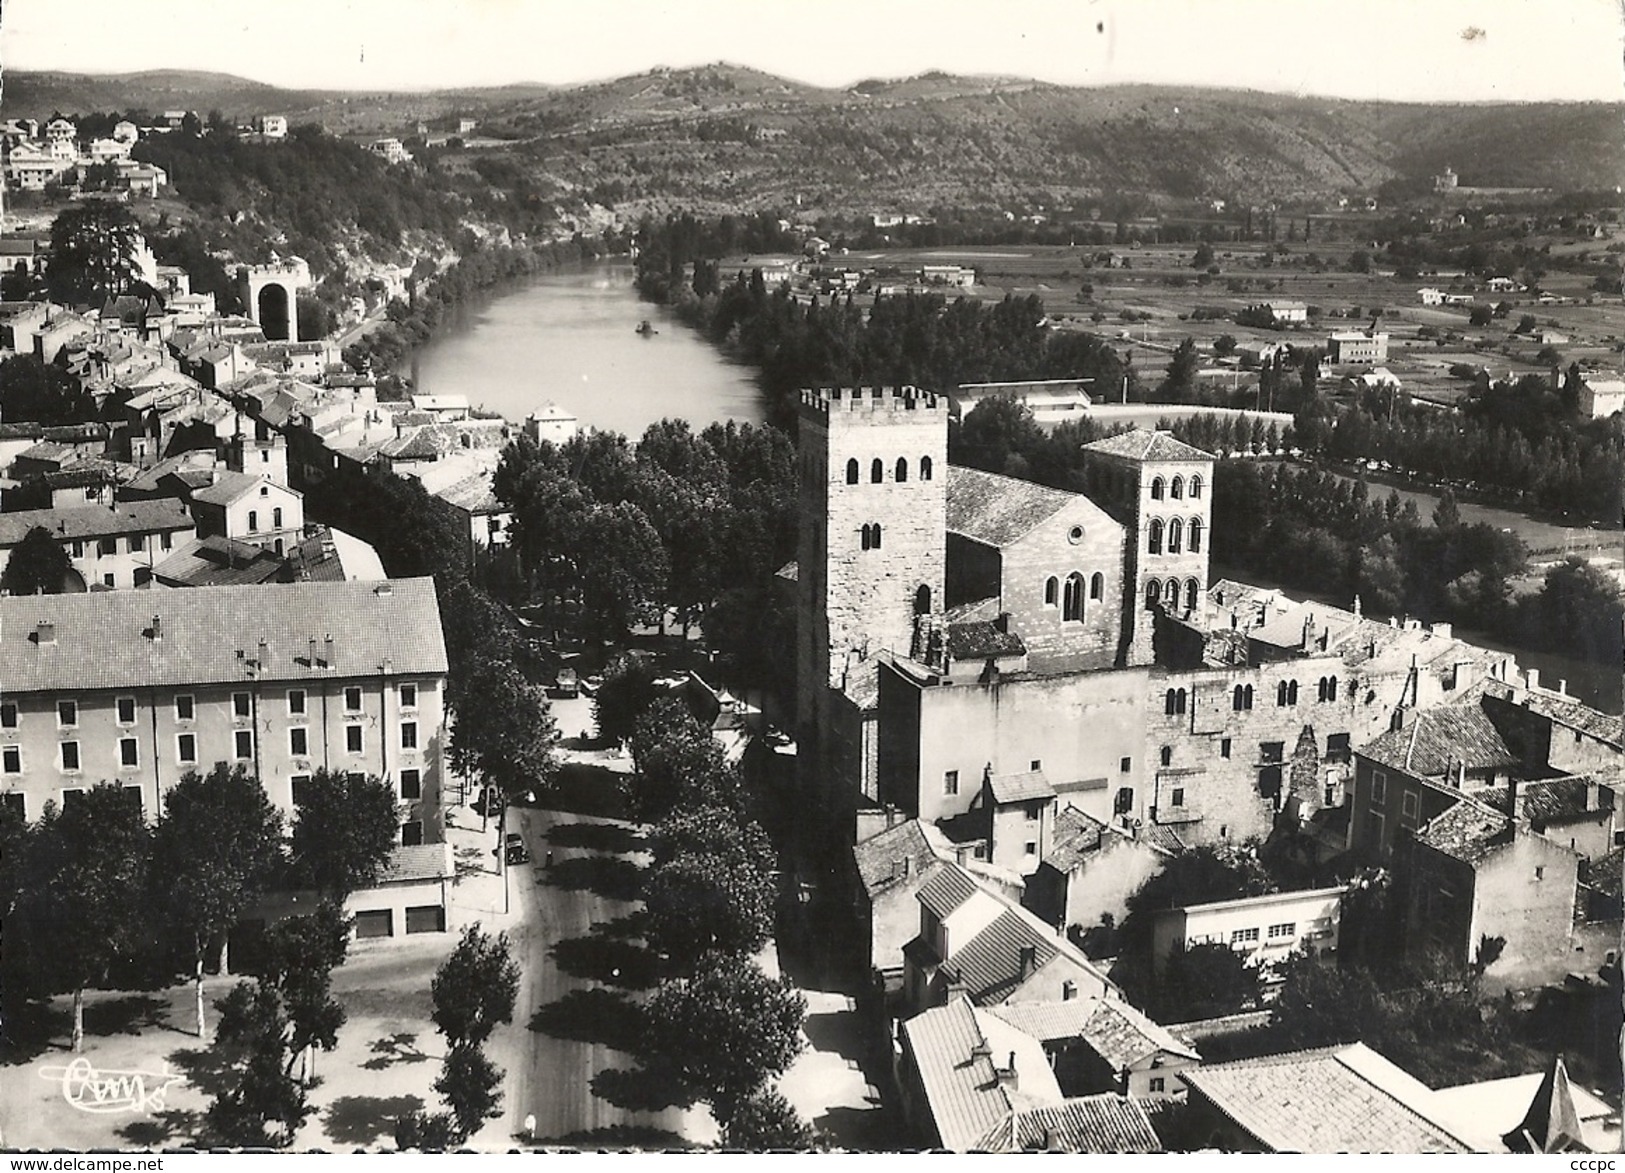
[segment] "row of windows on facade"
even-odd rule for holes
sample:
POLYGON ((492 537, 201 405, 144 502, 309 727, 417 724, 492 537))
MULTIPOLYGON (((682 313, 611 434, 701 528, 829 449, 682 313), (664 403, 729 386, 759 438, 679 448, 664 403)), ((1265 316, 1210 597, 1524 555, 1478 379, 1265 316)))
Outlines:
MULTIPOLYGON (((57 728, 75 728, 79 725, 80 705, 76 699, 59 698, 56 703, 57 728)), ((115 705, 117 725, 134 725, 137 719, 137 698, 132 696, 116 697, 115 705)), ((285 695, 286 710, 289 716, 302 716, 308 713, 308 691, 303 689, 289 689, 285 695)), ((173 698, 175 718, 180 721, 196 720, 196 700, 194 694, 175 694, 173 698)), ((21 713, 16 702, 0 702, 0 729, 14 730, 21 727, 21 713)), ((253 712, 253 695, 246 691, 232 692, 232 706, 234 718, 249 719, 253 712)), ((346 713, 363 712, 364 692, 360 686, 347 686, 343 692, 343 706, 346 713)), ((418 686, 414 683, 403 683, 398 686, 399 707, 403 710, 415 710, 418 703, 418 686)))
MULTIPOLYGON (((1169 688, 1165 694, 1165 716, 1185 715, 1191 696, 1186 688, 1169 688)), ((1276 707, 1289 707, 1297 704, 1299 697, 1299 684, 1295 679, 1278 681, 1276 692, 1276 707)), ((1253 708, 1255 692, 1253 684, 1237 684, 1232 691, 1232 711, 1249 711, 1253 708)), ((1334 676, 1320 678, 1317 684, 1317 703, 1336 702, 1338 693, 1338 678, 1334 676)))
MULTIPOLYGON (((1351 742, 1349 733, 1328 734, 1326 748, 1322 760, 1330 763, 1347 762, 1351 754, 1351 742)), ((1279 766, 1285 762, 1285 743, 1281 741, 1265 741, 1259 743, 1259 764, 1266 766, 1279 766)), ((1225 737, 1219 740, 1218 748, 1219 756, 1226 761, 1233 757, 1233 738, 1225 737)), ((1159 754, 1160 765, 1165 768, 1172 766, 1173 746, 1163 745, 1159 754)))
MULTIPOLYGON (((76 740, 59 741, 59 767, 63 772, 74 773, 82 769, 81 743, 76 740)), ((198 761, 197 733, 175 734, 176 760, 179 765, 196 765, 198 761)), ((0 746, 0 771, 8 775, 23 774, 22 746, 15 744, 0 746)), ((137 768, 140 764, 138 739, 132 735, 117 739, 119 768, 137 768)), ((253 730, 239 729, 233 732, 234 761, 253 760, 255 745, 253 730)), ((305 725, 288 728, 289 754, 295 758, 309 757, 309 730, 305 725)), ((362 724, 345 724, 345 752, 355 755, 365 754, 365 733, 362 724)), ((400 749, 410 751, 419 749, 419 729, 416 721, 402 721, 400 727, 400 749)))
POLYGON ((1148 552, 1154 554, 1176 554, 1186 551, 1193 553, 1202 553, 1203 525, 1201 518, 1190 518, 1187 529, 1182 519, 1174 518, 1166 522, 1159 518, 1154 518, 1148 524, 1148 552))
MULTIPOLYGON (((1053 576, 1047 579, 1044 588, 1044 604, 1050 607, 1061 606, 1063 621, 1081 621, 1085 618, 1084 593, 1085 581, 1080 571, 1068 575, 1063 586, 1060 580, 1053 576)), ((1096 571, 1088 580, 1088 599, 1092 602, 1102 601, 1104 595, 1104 575, 1096 571)))
MULTIPOLYGON (((1261 938, 1270 943, 1289 943, 1298 936, 1298 922, 1279 922, 1268 926, 1250 927, 1231 930, 1227 938, 1221 933, 1192 936, 1186 944, 1192 946, 1227 943, 1233 946, 1259 943, 1261 938)), ((1309 924, 1309 936, 1322 936, 1329 933, 1331 925, 1330 918, 1319 918, 1309 924)))
POLYGON ((1155 500, 1171 499, 1178 500, 1187 496, 1191 499, 1202 499, 1204 483, 1200 475, 1193 475, 1187 483, 1183 477, 1176 475, 1169 482, 1159 476, 1152 479, 1150 487, 1150 497, 1155 500))
MULTIPOLYGON (((155 535, 139 535, 131 536, 126 539, 126 551, 130 554, 140 554, 145 552, 149 536, 156 536, 161 550, 170 551, 173 547, 173 535, 170 531, 155 535)), ((113 556, 118 554, 118 537, 108 536, 94 540, 94 557, 113 556)), ((75 559, 84 559, 88 547, 86 539, 76 539, 71 542, 71 556, 75 559)))
MULTIPOLYGON (((846 470, 846 484, 851 485, 859 484, 861 479, 861 464, 855 457, 847 461, 846 470)), ((876 458, 871 461, 870 472, 870 482, 877 484, 885 482, 886 464, 882 459, 876 458)), ((896 483, 906 483, 909 478, 908 458, 899 457, 894 464, 894 478, 896 483)), ((918 462, 919 480, 928 481, 933 480, 933 462, 931 456, 922 456, 918 462)))
POLYGON ((1182 586, 1179 580, 1171 578, 1164 583, 1157 580, 1148 580, 1145 586, 1145 605, 1147 609, 1153 608, 1164 602, 1171 608, 1179 608, 1182 590, 1183 590, 1185 610, 1193 610, 1197 605, 1201 590, 1200 583, 1194 578, 1187 579, 1182 586))
MULTIPOLYGON (((399 797, 404 801, 416 801, 422 798, 422 775, 419 769, 403 769, 398 772, 397 783, 399 797)), ((24 791, 9 791, 0 795, 0 799, 13 814, 23 821, 28 820, 27 797, 24 791)), ((306 798, 306 789, 311 780, 311 774, 297 774, 290 777, 290 797, 294 805, 302 805, 306 798)), ((422 824, 419 819, 402 823, 402 845, 409 846, 422 844, 422 824)), ((82 798, 87 791, 85 787, 67 787, 60 790, 61 806, 65 807, 82 798)), ((128 784, 122 789, 138 809, 144 809, 141 785, 128 784)), ((348 775, 353 781, 365 778, 364 773, 352 771, 348 775)))

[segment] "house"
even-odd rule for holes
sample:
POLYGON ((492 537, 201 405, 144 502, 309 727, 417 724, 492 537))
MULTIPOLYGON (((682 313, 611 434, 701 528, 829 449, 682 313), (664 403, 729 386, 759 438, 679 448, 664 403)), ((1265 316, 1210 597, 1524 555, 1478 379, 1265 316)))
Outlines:
POLYGON ((264 547, 216 535, 193 539, 182 545, 152 568, 150 580, 153 586, 173 588, 206 587, 292 581, 294 576, 287 559, 264 547))
POLYGON ((255 118, 254 123, 256 131, 265 138, 279 139, 286 137, 288 130, 287 117, 280 115, 260 115, 255 118))
POLYGON ((1206 903, 1158 912, 1153 925, 1153 968, 1159 975, 1173 953, 1202 945, 1225 944, 1260 970, 1265 982, 1276 978, 1275 967, 1293 954, 1334 955, 1338 946, 1342 899, 1347 888, 1340 886, 1311 890, 1285 892, 1206 903))
POLYGON ((1136 1101, 1117 1094, 1070 1098, 1063 1096, 1040 1043, 990 1013, 977 1009, 962 995, 900 1024, 895 1058, 904 1114, 921 1146, 957 1152, 1000 1152, 1047 1151, 1109 1153, 1161 1152, 1162 1145, 1136 1101))
POLYGON ((225 470, 211 470, 212 482, 193 491, 190 500, 200 536, 219 536, 269 547, 281 555, 302 536, 304 525, 303 494, 273 480, 270 476, 225 470))
POLYGON ((1606 418, 1625 410, 1625 380, 1613 380, 1584 378, 1578 390, 1578 405, 1580 416, 1589 419, 1606 418))
POLYGON ((1024 903, 1044 922, 1085 929, 1100 924, 1106 915, 1119 923, 1127 913, 1127 899, 1161 868, 1169 853, 1143 837, 1137 838, 1128 830, 1094 818, 1068 803, 1056 810, 1050 849, 1028 879, 1024 903))
POLYGON ((954 265, 923 265, 918 277, 922 284, 929 286, 947 286, 960 289, 974 288, 976 276, 974 268, 954 265))
POLYGON ((410 401, 414 411, 431 413, 437 420, 446 422, 467 419, 471 413, 467 395, 456 394, 454 395, 412 395, 410 401))
POLYGON ((1094 381, 1087 379, 1055 379, 1012 382, 961 384, 953 395, 961 417, 989 397, 1011 396, 1025 404, 1039 424, 1057 424, 1077 417, 1091 406, 1092 398, 1084 387, 1094 381))
POLYGON ((1114 985, 1082 952, 1022 907, 982 886, 965 868, 947 862, 921 886, 916 895, 920 910, 920 933, 904 950, 904 992, 907 1005, 917 1011, 950 999, 953 991, 963 991, 978 1007, 1002 1003, 1064 1001, 1077 997, 1120 996, 1114 985))
POLYGON ((1398 390, 1402 387, 1402 383, 1388 368, 1379 366, 1360 375, 1355 381, 1358 387, 1367 390, 1398 390))
POLYGON ((214 762, 241 763, 259 778, 271 803, 289 816, 316 768, 379 775, 398 789, 402 845, 442 840, 441 790, 446 657, 432 578, 379 583, 303 583, 0 598, 0 676, 7 684, 0 710, 0 792, 26 819, 38 819, 48 802, 66 803, 85 788, 112 779, 138 795, 148 819, 161 810, 164 795, 187 771, 207 771, 214 762))
POLYGON ((1277 325, 1306 323, 1308 319, 1308 307, 1306 303, 1286 300, 1273 300, 1246 307, 1249 312, 1267 316, 1277 325))
POLYGON ((380 156, 391 165, 409 162, 412 157, 398 138, 387 138, 371 141, 366 149, 375 154, 380 156))
POLYGON ((8 183, 17 190, 40 191, 75 166, 73 158, 61 156, 33 143, 22 142, 12 146, 7 155, 5 165, 8 183))
POLYGON ((1327 357, 1329 362, 1336 364, 1375 364, 1387 361, 1389 334, 1379 332, 1343 331, 1330 333, 1327 342, 1327 357))
POLYGON ((1438 306, 1444 304, 1445 295, 1442 290, 1432 287, 1424 287, 1418 290, 1418 297, 1421 304, 1425 306, 1438 306))
POLYGON ((563 445, 575 436, 579 429, 579 421, 575 416, 554 403, 549 403, 538 411, 527 415, 523 428, 525 434, 538 444, 544 441, 557 445, 563 445))
POLYGON ((1191 1135, 1196 1148, 1229 1152, 1323 1154, 1350 1153, 1468 1153, 1475 1148, 1443 1122, 1430 1088, 1359 1042, 1190 1068, 1178 1076, 1187 1085, 1191 1135))
POLYGON ((37 527, 46 529, 69 555, 71 568, 65 590, 78 593, 93 588, 100 590, 126 590, 144 585, 155 563, 195 536, 195 523, 184 505, 174 499, 79 505, 73 507, 0 513, 0 557, 7 558, 28 532, 37 527))
POLYGON ((1138 1099, 1183 1097, 1184 1085, 1175 1077, 1178 1072, 1202 1062, 1199 1051, 1125 1001, 1113 998, 1091 998, 1049 1003, 1026 1003, 989 1007, 988 1012, 1040 1041, 1062 1090, 1071 1095, 1113 1092, 1138 1099))
POLYGON ((1504 276, 1495 276, 1485 281, 1485 287, 1489 292, 1503 293, 1518 292, 1523 291, 1524 287, 1511 278, 1504 276))
POLYGON ((919 907, 917 896, 920 886, 930 878, 941 864, 955 859, 955 853, 938 829, 918 819, 904 819, 865 837, 862 830, 852 856, 858 873, 856 886, 859 922, 868 943, 867 966, 879 973, 889 993, 901 988, 903 969, 903 950, 919 930, 919 907))

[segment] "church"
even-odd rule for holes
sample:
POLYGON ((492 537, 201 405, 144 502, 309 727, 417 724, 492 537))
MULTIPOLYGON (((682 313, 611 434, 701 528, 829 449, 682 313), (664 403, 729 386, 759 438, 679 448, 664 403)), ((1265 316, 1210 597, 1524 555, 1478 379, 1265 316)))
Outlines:
POLYGON ((1158 431, 1132 430, 1085 446, 1083 495, 947 463, 948 399, 914 387, 804 390, 799 407, 799 549, 794 575, 797 619, 797 720, 803 785, 848 845, 874 812, 933 822, 961 854, 1030 878, 1057 848, 1064 808, 1166 850, 1263 835, 1293 819, 1334 854, 1345 846, 1352 749, 1405 722, 1409 713, 1517 673, 1514 658, 1454 639, 1448 625, 1368 619, 1353 610, 1290 600, 1271 590, 1211 579, 1213 457, 1158 431))

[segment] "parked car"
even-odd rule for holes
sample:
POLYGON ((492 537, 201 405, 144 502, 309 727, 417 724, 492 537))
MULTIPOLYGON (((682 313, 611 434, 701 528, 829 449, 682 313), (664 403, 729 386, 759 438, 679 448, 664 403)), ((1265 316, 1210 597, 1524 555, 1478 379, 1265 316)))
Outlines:
POLYGON ((580 692, 580 688, 578 676, 574 669, 564 668, 557 673, 554 693, 561 698, 576 698, 580 692))
POLYGON ((510 865, 523 864, 529 862, 530 857, 521 835, 516 832, 511 832, 506 835, 504 848, 506 863, 510 865))

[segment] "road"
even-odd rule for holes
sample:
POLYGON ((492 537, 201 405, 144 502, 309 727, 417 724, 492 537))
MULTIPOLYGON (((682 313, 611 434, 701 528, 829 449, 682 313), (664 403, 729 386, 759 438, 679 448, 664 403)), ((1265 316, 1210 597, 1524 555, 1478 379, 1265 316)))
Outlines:
MULTIPOLYGON (((613 985, 562 970, 553 952, 557 944, 590 938, 593 925, 610 925, 636 908, 612 883, 599 884, 600 891, 574 885, 597 868, 625 877, 627 857, 579 846, 562 845, 553 839, 556 826, 572 824, 602 826, 612 838, 624 824, 559 812, 514 807, 508 817, 518 818, 534 862, 514 867, 508 879, 520 923, 511 931, 522 972, 515 1024, 523 1028, 535 1012, 568 997, 572 991, 599 990, 610 996, 621 992, 613 985), (550 843, 554 856, 551 873, 545 863, 550 843)), ((520 1137, 526 1114, 535 1114, 537 1140, 566 1142, 586 1147, 614 1144, 621 1130, 636 1130, 624 1138, 661 1148, 660 1132, 670 1134, 665 1143, 676 1148, 686 1114, 675 1109, 658 1112, 636 1112, 621 1108, 592 1093, 591 1079, 606 1068, 632 1068, 632 1058, 602 1043, 557 1037, 543 1029, 522 1029, 524 1054, 515 1057, 507 1109, 509 1135, 520 1137)), ((604 977, 611 977, 616 945, 601 953, 604 977)), ((585 830, 561 836, 571 843, 594 833, 585 830)), ((580 1019, 576 1033, 595 1034, 591 1025, 580 1019)), ((578 973, 592 971, 592 963, 571 963, 578 973)))

